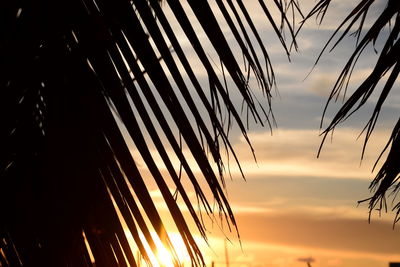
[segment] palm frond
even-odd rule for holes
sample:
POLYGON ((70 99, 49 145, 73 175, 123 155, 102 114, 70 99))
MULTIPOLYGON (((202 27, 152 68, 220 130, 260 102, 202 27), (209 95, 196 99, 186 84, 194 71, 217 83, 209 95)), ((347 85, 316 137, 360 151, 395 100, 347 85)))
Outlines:
MULTIPOLYGON (((364 30, 368 12, 375 1, 371 0, 361 0, 336 29, 318 57, 317 63, 323 53, 333 41, 337 37, 330 50, 334 49, 353 28, 358 23, 355 31, 351 34, 355 36, 357 45, 338 78, 329 97, 323 113, 323 118, 330 102, 338 99, 342 92, 344 98, 354 69, 358 59, 362 56, 365 49, 370 44, 374 45, 379 38, 384 39, 384 45, 372 71, 367 77, 348 98, 322 133, 323 139, 319 152, 320 153, 323 144, 328 133, 362 107, 367 102, 374 91, 379 90, 378 84, 382 81, 385 83, 381 90, 373 112, 364 129, 365 135, 362 157, 364 155, 364 151, 374 129, 383 105, 394 86, 400 72, 400 43, 398 37, 400 29, 400 5, 398 1, 388 0, 385 9, 377 16, 372 18, 372 25, 364 30)), ((394 186, 400 173, 399 165, 400 159, 399 149, 396 149, 398 141, 398 123, 394 128, 390 139, 384 151, 391 145, 390 150, 385 161, 370 187, 374 191, 374 195, 368 199, 371 212, 374 208, 385 209, 385 198, 391 189, 394 196, 398 190, 399 186, 394 186)), ((329 7, 331 0, 320 0, 306 17, 306 20, 315 15, 322 20, 329 7)), ((395 204, 393 208, 398 214, 400 206, 395 204)))
MULTIPOLYGON (((175 266, 180 264, 165 223, 150 193, 149 178, 161 193, 176 229, 180 234, 194 266, 204 265, 204 261, 183 213, 177 204, 174 189, 181 198, 200 234, 206 239, 206 229, 199 212, 189 197, 189 190, 193 190, 199 203, 213 221, 217 212, 231 226, 237 230, 236 221, 223 190, 225 164, 221 155, 224 150, 240 164, 228 136, 232 124, 236 124, 252 149, 242 114, 229 97, 235 89, 240 95, 248 113, 255 122, 263 124, 271 119, 249 86, 249 79, 254 77, 270 103, 270 91, 275 82, 272 64, 245 4, 241 1, 217 2, 217 6, 210 6, 208 1, 189 1, 183 6, 181 1, 74 0, 58 1, 35 0, 31 1, 3 1, 0 5, 2 23, 0 36, 0 95, 2 120, 0 197, 3 204, 0 225, 1 244, 0 263, 5 266, 31 265, 36 266, 93 266, 93 258, 96 266, 137 266, 132 250, 137 249, 149 265, 157 252, 157 238, 173 254, 175 266), (222 13, 224 21, 241 49, 241 53, 250 68, 242 69, 215 14, 217 9, 222 13), (182 37, 187 39, 206 73, 209 83, 208 87, 203 86, 182 43, 182 37), (203 40, 199 39, 193 26, 196 22, 201 26, 221 63, 222 75, 213 64, 203 40), (201 172, 195 173, 184 149, 188 150, 201 172), (179 24, 185 36, 178 36, 171 25, 171 19, 179 24), (132 143, 138 153, 137 158, 132 156, 128 143, 132 143), (168 5, 173 14, 167 16, 163 5, 168 5), (173 158, 177 158, 182 168, 173 165, 173 158), (203 183, 213 198, 207 198, 203 183), (126 232, 130 232, 134 245, 129 241, 126 232), (257 43, 252 45, 250 36, 255 36, 257 43), (144 167, 149 171, 151 179, 142 171, 144 167), (216 211, 210 203, 212 199, 217 205, 216 211), (227 79, 235 85, 228 89, 227 79), (257 49, 261 49, 262 57, 258 57, 257 49), (188 17, 189 9, 195 17, 188 17), (184 184, 182 171, 187 180, 184 184)), ((279 30, 263 1, 258 1, 287 52, 281 25, 279 30)), ((282 17, 281 23, 288 26, 293 37, 293 27, 286 16, 288 7, 280 1, 274 1, 282 17)))

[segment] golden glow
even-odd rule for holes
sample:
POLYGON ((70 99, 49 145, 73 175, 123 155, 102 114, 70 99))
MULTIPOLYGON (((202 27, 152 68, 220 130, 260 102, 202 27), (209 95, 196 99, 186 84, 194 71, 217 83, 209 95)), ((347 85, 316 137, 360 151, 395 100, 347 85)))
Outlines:
MULTIPOLYGON (((145 248, 150 258, 150 261, 153 266, 166 267, 174 267, 174 258, 173 253, 166 248, 162 243, 155 232, 152 232, 151 234, 155 243, 157 248, 157 252, 155 254, 151 251, 150 247, 146 244, 145 248)), ((178 233, 169 233, 169 237, 173 245, 180 264, 183 266, 190 266, 191 264, 189 255, 182 239, 178 233)), ((126 230, 125 233, 132 248, 137 249, 132 236, 128 230, 126 230)), ((141 267, 145 265, 144 259, 137 258, 140 262, 141 267)), ((200 236, 194 238, 199 242, 197 243, 202 243, 200 236)), ((146 243, 145 240, 144 235, 140 234, 143 242, 146 243)), ((139 253, 135 250, 134 253, 136 255, 139 253)))
POLYGON ((166 248, 162 246, 163 247, 159 247, 157 253, 157 259, 160 264, 160 266, 170 267, 174 267, 173 260, 173 258, 171 252, 166 249, 166 248))
POLYGON ((177 254, 180 261, 181 262, 187 264, 185 263, 190 263, 190 259, 188 254, 184 243, 181 237, 178 233, 171 233, 170 236, 171 241, 175 249, 177 254))

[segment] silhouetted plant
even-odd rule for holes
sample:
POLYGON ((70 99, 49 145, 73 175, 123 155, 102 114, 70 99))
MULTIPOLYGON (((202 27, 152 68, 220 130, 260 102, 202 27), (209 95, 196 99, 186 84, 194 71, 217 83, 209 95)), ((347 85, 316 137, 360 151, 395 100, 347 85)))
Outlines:
MULTIPOLYGON (((155 231, 165 247, 175 256, 175 265, 179 263, 158 210, 151 196, 140 163, 146 165, 165 202, 190 255, 193 265, 204 265, 203 258, 165 177, 172 181, 201 235, 206 238, 204 223, 188 195, 189 188, 194 191, 199 205, 210 218, 219 216, 236 229, 236 222, 223 191, 225 165, 220 154, 225 150, 240 165, 228 137, 233 122, 240 130, 252 149, 246 131, 249 118, 260 124, 273 123, 270 106, 264 107, 255 97, 249 87, 249 78, 253 76, 270 103, 270 89, 276 83, 271 61, 247 9, 242 1, 217 0, 212 8, 207 1, 190 0, 182 6, 183 1, 167 0, 163 3, 156 0, 69 0, 61 1, 34 0, 30 1, 2 1, 0 5, 1 30, 0 35, 0 102, 2 118, 0 199, 3 205, 0 226, 1 243, 0 264, 6 266, 92 266, 86 243, 90 246, 97 266, 136 265, 124 228, 125 223, 144 259, 150 263, 149 253, 155 253, 156 247, 151 231, 155 231), (186 51, 182 48, 182 38, 187 39, 209 82, 207 86, 201 85, 186 51), (221 75, 216 69, 194 27, 194 19, 205 34, 221 64, 221 75), (221 19, 240 48, 246 68, 242 70, 221 28, 221 19), (235 89, 243 102, 246 117, 244 121, 230 96, 235 89), (198 180, 204 179, 217 207, 215 212, 198 180), (201 175, 195 175, 183 149, 183 144, 199 167, 201 175), (142 162, 133 158, 127 143, 133 142, 142 162), (179 24, 183 37, 178 37, 171 26, 171 22, 179 24), (181 183, 181 170, 185 172, 190 186, 181 183), (168 4, 172 13, 167 16, 162 4, 168 4), (150 149, 150 144, 155 147, 162 164, 150 149), (173 158, 177 158, 181 165, 180 169, 173 165, 173 158), (226 78, 234 85, 228 88, 226 78), (188 17, 189 9, 196 18, 188 17), (216 19, 216 10, 223 15, 216 19), (168 154, 167 145, 174 156, 168 154), (146 250, 148 245, 153 252, 146 250)), ((360 41, 334 88, 329 100, 334 99, 349 77, 355 62, 367 44, 376 39, 384 27, 394 19, 394 23, 374 70, 343 106, 324 133, 330 131, 366 101, 383 75, 390 73, 366 130, 366 143, 374 128, 380 109, 398 74, 398 30, 399 2, 388 0, 388 6, 360 41)), ((383 206, 387 190, 399 180, 399 121, 388 144, 392 149, 372 185, 378 189, 370 201, 371 210, 378 204, 383 206)), ((296 31, 286 15, 288 11, 301 14, 297 1, 273 1, 281 17, 281 25, 277 26, 264 1, 258 0, 259 7, 289 54, 282 31, 285 26, 292 37, 296 31)), ((353 24, 360 18, 360 27, 356 34, 360 37, 364 19, 372 0, 362 0, 340 27, 353 24)), ((323 17, 330 1, 319 1, 306 19, 316 14, 323 17)))
MULTIPOLYGON (((324 116, 329 103, 333 100, 337 101, 342 93, 344 98, 354 69, 358 59, 362 56, 365 49, 368 45, 374 45, 379 38, 383 40, 384 44, 381 51, 376 51, 379 55, 374 68, 358 87, 348 98, 323 132, 324 140, 328 134, 334 130, 337 125, 343 122, 354 113, 358 111, 370 98, 374 91, 381 90, 373 112, 364 129, 365 137, 362 155, 374 129, 383 105, 396 82, 400 71, 400 41, 398 37, 400 29, 400 2, 393 0, 384 1, 386 5, 381 13, 372 15, 369 19, 369 25, 365 27, 368 12, 376 0, 362 0, 357 2, 356 7, 348 13, 348 15, 335 31, 318 57, 317 61, 333 41, 331 52, 343 39, 349 33, 355 37, 357 45, 339 76, 329 97, 323 113, 324 116), (381 81, 385 84, 381 89, 378 85, 381 81)), ((391 135, 378 160, 389 147, 390 148, 385 161, 369 187, 374 193, 372 197, 359 202, 369 201, 370 214, 375 209, 387 211, 386 196, 391 194, 393 198, 393 209, 396 213, 394 223, 400 220, 400 202, 394 202, 400 186, 399 180, 400 166, 400 118, 394 127, 391 135)), ((314 16, 321 24, 332 0, 320 0, 305 18, 304 22, 314 16)))
MULTIPOLYGON (((186 206, 201 235, 206 238, 204 225, 187 193, 189 189, 194 191, 199 205, 211 219, 216 213, 236 229, 235 219, 222 189, 224 168, 221 153, 224 149, 237 161, 235 153, 228 138, 229 129, 234 122, 248 141, 246 126, 229 96, 236 89, 249 116, 262 125, 268 119, 268 113, 253 95, 248 84, 250 76, 254 76, 269 101, 275 77, 268 54, 242 1, 218 1, 212 9, 207 1, 188 1, 185 8, 179 0, 166 1, 173 13, 167 17, 159 0, 124 0, 74 0, 58 1, 36 0, 31 1, 2 1, 0 5, 1 15, 1 82, 2 145, 0 193, 2 206, 0 258, 2 265, 61 266, 76 266, 91 265, 91 256, 87 248, 88 244, 97 266, 135 265, 135 260, 124 229, 125 223, 144 259, 150 264, 148 246, 156 253, 156 245, 150 232, 155 231, 165 247, 174 255, 175 265, 179 263, 164 225, 150 193, 138 160, 132 157, 127 142, 132 142, 162 195, 175 225, 183 240, 194 265, 204 265, 201 253, 192 236, 185 219, 167 182, 167 177, 172 180, 177 193, 186 206), (220 60, 224 76, 218 73, 193 27, 193 19, 186 15, 190 8, 220 60), (218 9, 239 46, 247 68, 245 74, 241 69, 214 14, 218 9), (201 85, 181 43, 183 38, 187 39, 206 73, 209 82, 208 86, 201 85), (202 172, 196 176, 183 151, 182 142, 202 172), (199 179, 204 179, 215 203, 215 210, 199 184, 199 179), (180 171, 174 166, 165 146, 169 147, 182 166, 180 171), (183 32, 179 38, 170 25, 172 20, 180 25, 183 32), (249 36, 254 35, 262 56, 258 58, 249 36), (181 181, 180 172, 185 171, 190 184, 187 188, 181 181), (154 146, 162 162, 158 162, 149 144, 154 146), (227 89, 226 79, 230 79, 234 85, 227 89)), ((260 8, 286 48, 280 28, 276 25, 264 2, 259 1, 260 8)), ((282 22, 291 28, 285 16, 287 6, 276 0, 275 5, 282 16, 282 22)))

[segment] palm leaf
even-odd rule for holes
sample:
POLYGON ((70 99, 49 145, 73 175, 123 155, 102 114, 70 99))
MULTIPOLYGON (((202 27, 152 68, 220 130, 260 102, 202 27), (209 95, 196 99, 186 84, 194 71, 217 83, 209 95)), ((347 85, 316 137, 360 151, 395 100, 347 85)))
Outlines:
MULTIPOLYGON (((363 54, 366 47, 370 44, 374 44, 378 38, 382 38, 385 42, 374 67, 369 75, 347 99, 323 132, 323 140, 319 152, 328 133, 334 130, 336 126, 344 121, 363 106, 370 98, 373 92, 379 90, 378 84, 383 80, 385 84, 381 90, 373 112, 364 129, 365 136, 362 154, 363 155, 368 141, 374 129, 383 105, 398 78, 400 62, 400 43, 398 37, 400 29, 400 5, 398 1, 387 0, 387 4, 382 13, 372 19, 372 23, 363 35, 364 25, 369 10, 375 1, 371 0, 361 0, 337 28, 318 57, 317 62, 333 40, 338 36, 331 49, 335 48, 352 29, 357 22, 356 30, 352 33, 357 39, 356 47, 339 76, 331 92, 324 110, 323 116, 329 104, 332 100, 336 101, 341 93, 345 96, 349 82, 357 61, 363 54), (389 34, 385 33, 388 27, 389 34)), ((400 170, 399 166, 400 156, 398 148, 398 123, 397 123, 388 142, 381 155, 390 145, 390 150, 384 163, 373 181, 370 187, 374 192, 373 196, 363 201, 369 201, 370 213, 375 209, 386 209, 386 196, 391 193, 394 197, 399 189, 398 180, 400 170)), ((306 20, 315 15, 320 17, 320 23, 328 9, 331 0, 320 0, 305 18, 306 20)), ((393 204, 393 210, 397 210, 395 221, 398 221, 398 215, 400 211, 400 204, 393 204)))
MULTIPOLYGON (((56 1, 37 0, 15 2, 3 1, 0 6, 2 22, 0 47, 2 136, 0 195, 3 205, 0 226, 1 243, 0 264, 4 266, 30 265, 35 266, 93 266, 93 258, 96 266, 133 266, 137 264, 132 251, 137 248, 145 261, 150 264, 157 251, 157 238, 172 253, 175 266, 180 264, 168 234, 168 229, 151 195, 147 177, 142 169, 146 167, 167 206, 174 226, 180 234, 194 266, 204 265, 204 260, 173 193, 174 189, 181 198, 200 234, 206 239, 206 229, 199 212, 189 197, 189 190, 193 190, 201 207, 212 220, 216 219, 215 213, 224 218, 229 227, 237 228, 236 221, 223 190, 226 167, 221 155, 224 150, 240 164, 228 137, 231 126, 236 124, 252 149, 243 117, 229 96, 236 89, 253 121, 263 124, 270 119, 261 102, 255 96, 249 87, 249 79, 254 77, 270 102, 270 91, 275 82, 271 61, 249 13, 242 1, 224 3, 220 0, 213 8, 205 1, 188 1, 188 6, 183 7, 181 1, 169 0, 162 3, 156 0, 142 1, 111 0, 56 1), (179 37, 170 25, 171 19, 178 23, 207 74, 209 87, 202 86, 179 37), (222 74, 213 65, 205 46, 197 36, 193 27, 195 19, 201 26, 221 63, 222 74), (223 15, 223 19, 241 49, 241 55, 235 55, 215 14, 217 8, 223 15), (185 153, 186 148, 199 167, 201 173, 196 173, 185 153), (242 55, 250 67, 243 70, 237 60, 242 55), (132 156, 128 143, 132 143, 138 153, 137 158, 132 156), (167 16, 163 4, 168 5, 174 14, 167 16), (174 166, 172 158, 178 158, 182 168, 174 166), (205 184, 212 197, 206 197, 205 188, 199 184, 205 184), (256 54, 256 45, 262 50, 262 58, 256 54), (133 238, 134 245, 127 239, 127 230, 133 238), (257 44, 250 43, 251 35, 256 38, 257 44), (196 18, 187 16, 189 8, 196 18), (236 85, 228 89, 227 80, 236 85), (217 208, 213 208, 209 201, 215 201, 217 208)), ((286 50, 281 26, 279 30, 262 0, 258 2, 286 50)), ((282 16, 281 23, 288 26, 293 37, 293 27, 286 16, 288 7, 278 1, 274 2, 282 16)))

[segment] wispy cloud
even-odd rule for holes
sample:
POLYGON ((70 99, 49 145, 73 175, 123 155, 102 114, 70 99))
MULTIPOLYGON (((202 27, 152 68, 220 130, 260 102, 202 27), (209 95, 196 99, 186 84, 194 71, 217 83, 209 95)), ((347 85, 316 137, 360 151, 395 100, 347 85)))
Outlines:
POLYGON ((266 132, 252 133, 250 135, 253 145, 256 149, 257 163, 255 163, 244 141, 238 145, 239 153, 242 165, 245 171, 249 176, 261 174, 267 177, 281 175, 345 178, 371 178, 371 171, 373 164, 387 140, 388 133, 383 131, 374 133, 373 141, 369 143, 363 160, 361 163, 361 155, 363 140, 355 140, 361 130, 347 128, 338 130, 334 135, 332 141, 328 140, 326 141, 319 159, 317 159, 317 152, 322 139, 318 136, 318 132, 314 130, 278 129, 272 134, 266 132))

